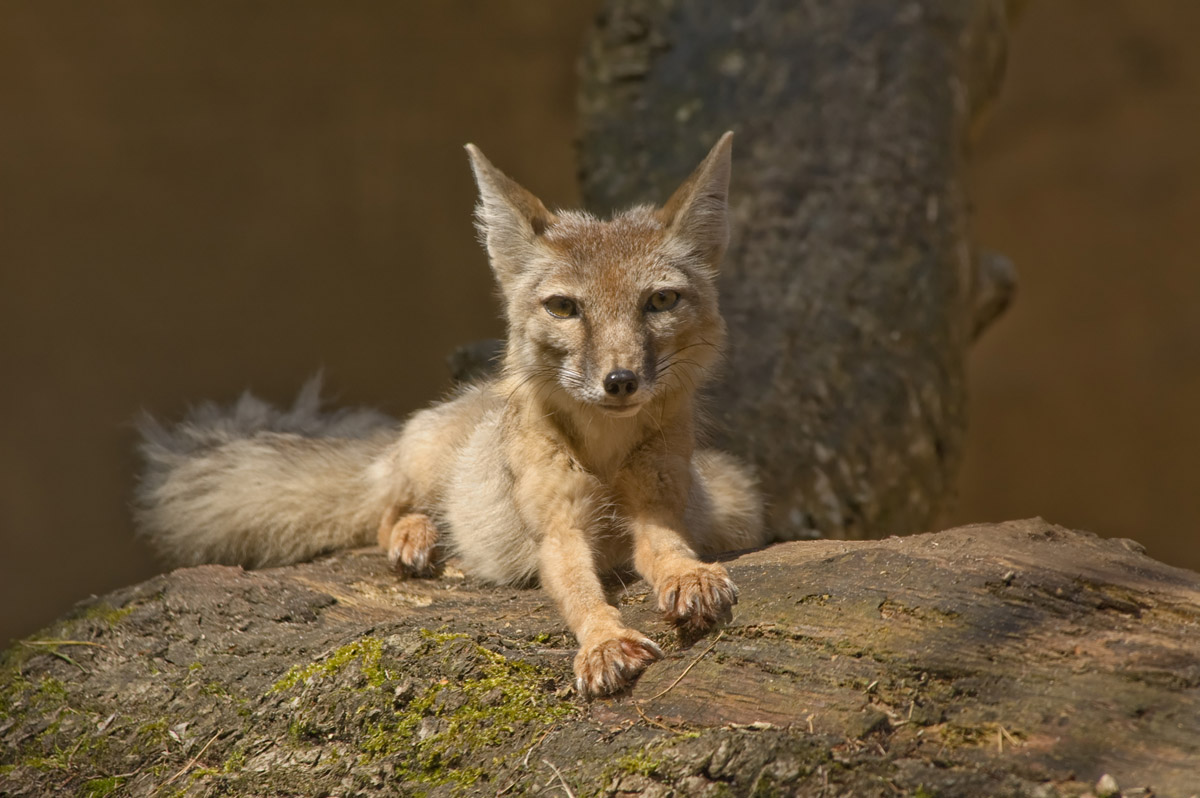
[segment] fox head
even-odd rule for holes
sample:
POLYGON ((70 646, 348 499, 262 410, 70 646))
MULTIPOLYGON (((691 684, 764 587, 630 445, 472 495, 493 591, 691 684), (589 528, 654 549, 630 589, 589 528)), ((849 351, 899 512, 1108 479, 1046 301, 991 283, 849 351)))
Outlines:
POLYGON ((547 390, 547 397, 565 397, 613 416, 634 415, 656 399, 696 389, 719 357, 726 333, 718 309, 715 278, 728 238, 728 190, 732 133, 725 134, 693 173, 662 207, 638 206, 604 221, 581 211, 549 211, 538 198, 494 167, 474 145, 467 145, 480 195, 476 213, 477 225, 502 296, 508 328, 505 370, 510 377, 547 390))

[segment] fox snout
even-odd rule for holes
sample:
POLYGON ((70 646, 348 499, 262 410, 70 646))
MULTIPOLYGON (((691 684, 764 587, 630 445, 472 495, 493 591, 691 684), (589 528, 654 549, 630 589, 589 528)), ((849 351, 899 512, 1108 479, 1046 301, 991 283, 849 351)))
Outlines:
POLYGON ((639 389, 639 379, 635 373, 627 369, 616 369, 607 374, 603 381, 604 389, 607 394, 616 398, 631 396, 639 389))
POLYGON ((655 384, 654 374, 643 367, 637 371, 622 366, 620 359, 606 370, 599 370, 599 374, 592 378, 594 387, 588 393, 589 403, 598 405, 610 413, 621 415, 633 412, 653 396, 655 384))
POLYGON ((634 330, 625 335, 619 335, 620 330, 610 330, 607 341, 594 341, 584 349, 594 351, 592 362, 581 361, 580 366, 593 386, 590 391, 592 402, 611 410, 618 410, 640 405, 653 399, 659 388, 654 353, 656 349, 655 342, 646 340, 645 330, 634 330))
MULTIPOLYGON (((593 354, 591 363, 586 356, 575 358, 565 371, 573 371, 584 378, 573 395, 580 401, 599 408, 610 414, 622 415, 635 413, 641 406, 655 398, 659 388, 656 371, 651 356, 643 351, 610 352, 607 356, 593 354)), ((591 347, 584 346, 584 352, 591 347)))

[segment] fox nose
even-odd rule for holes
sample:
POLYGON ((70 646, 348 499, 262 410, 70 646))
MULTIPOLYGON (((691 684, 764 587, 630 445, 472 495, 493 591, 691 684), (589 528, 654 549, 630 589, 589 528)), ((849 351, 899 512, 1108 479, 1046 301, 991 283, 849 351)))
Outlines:
POLYGON ((631 395, 637 391, 639 383, 636 374, 627 369, 618 369, 609 373, 604 379, 604 388, 607 393, 614 396, 626 396, 631 395))

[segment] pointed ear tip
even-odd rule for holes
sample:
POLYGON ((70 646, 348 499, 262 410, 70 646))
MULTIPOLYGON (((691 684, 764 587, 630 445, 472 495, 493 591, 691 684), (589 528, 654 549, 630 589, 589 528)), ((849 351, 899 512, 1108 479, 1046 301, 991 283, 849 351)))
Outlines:
POLYGON ((483 154, 481 150, 472 143, 468 143, 463 147, 467 152, 471 169, 475 176, 477 182, 482 187, 482 181, 489 179, 490 175, 496 171, 494 167, 483 154))

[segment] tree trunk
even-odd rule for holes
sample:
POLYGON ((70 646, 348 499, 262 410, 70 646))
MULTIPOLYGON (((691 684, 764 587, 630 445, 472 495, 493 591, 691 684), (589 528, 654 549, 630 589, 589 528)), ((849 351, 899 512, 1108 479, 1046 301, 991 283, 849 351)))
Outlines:
POLYGON ((790 0, 612 0, 603 12, 584 58, 582 97, 582 169, 585 198, 597 210, 662 199, 725 129, 736 130, 733 185, 734 231, 720 286, 731 338, 728 367, 712 393, 720 446, 757 463, 771 506, 771 526, 782 537, 880 537, 929 529, 952 491, 962 443, 964 422, 964 359, 972 339, 1006 306, 1014 284, 1011 266, 1004 258, 978 255, 968 239, 968 208, 962 170, 971 122, 997 91, 1003 71, 1009 6, 1001 0, 845 0, 797 3, 790 0))
POLYGON ((1042 796, 1077 795, 1108 772, 1124 789, 1153 787, 1154 795, 1187 797, 1200 783, 1200 575, 1155 563, 1130 541, 1107 541, 1033 520, 871 542, 799 541, 745 554, 727 562, 742 595, 731 625, 687 648, 655 613, 643 582, 620 594, 624 615, 668 651, 624 697, 585 703, 570 693, 574 641, 542 592, 486 588, 452 573, 442 580, 397 582, 376 551, 347 552, 309 564, 254 572, 215 565, 180 570, 84 604, 67 619, 6 653, 0 690, 0 794, 269 795, 505 794, 666 795, 1042 796))

